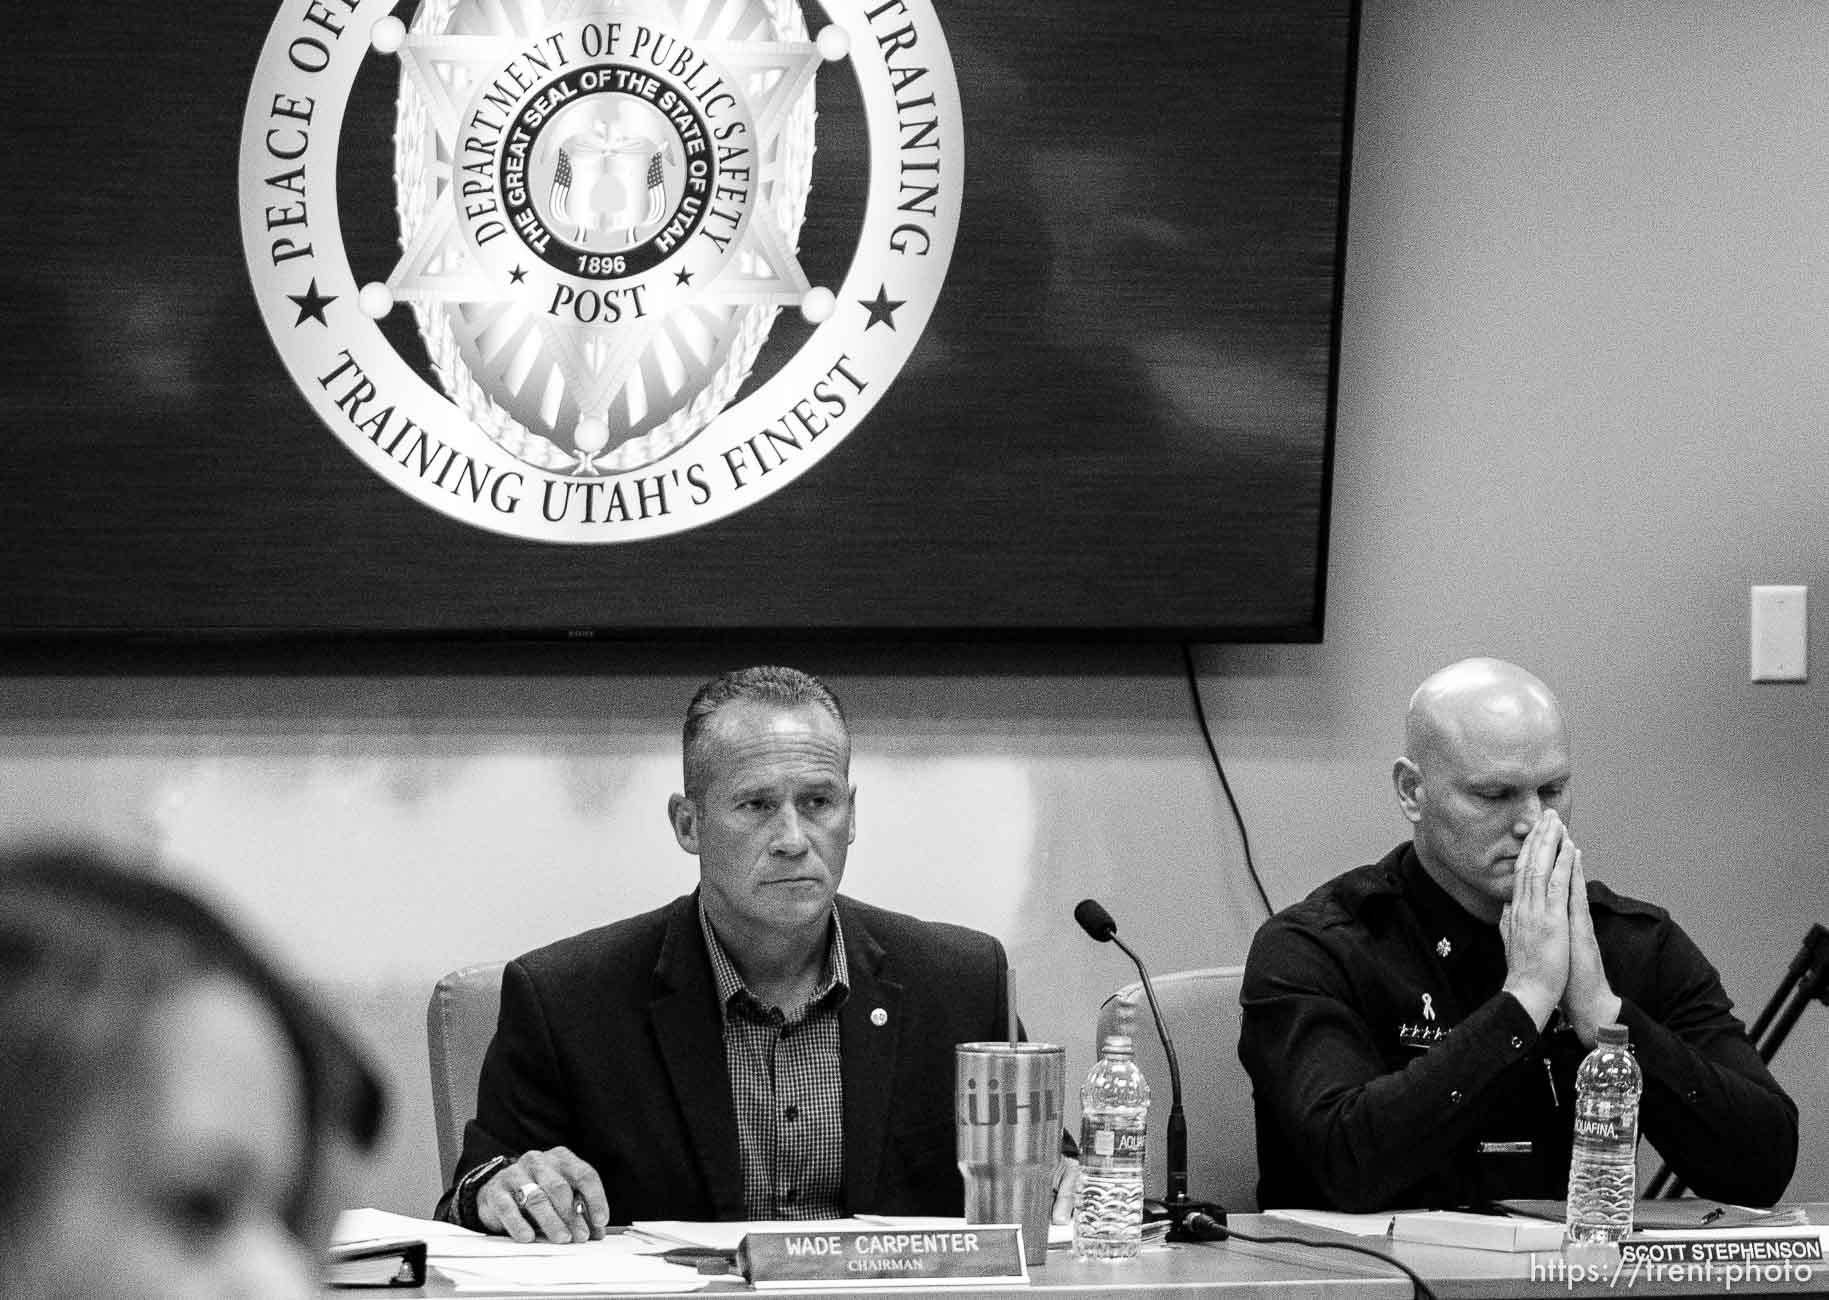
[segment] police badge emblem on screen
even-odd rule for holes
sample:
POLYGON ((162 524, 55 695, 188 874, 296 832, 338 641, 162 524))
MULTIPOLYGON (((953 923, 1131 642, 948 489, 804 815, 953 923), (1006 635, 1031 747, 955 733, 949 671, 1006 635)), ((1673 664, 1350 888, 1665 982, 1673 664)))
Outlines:
POLYGON ((814 29, 795 0, 426 0, 409 16, 387 0, 303 0, 283 6, 262 50, 247 104, 240 153, 240 216, 247 264, 264 322, 305 401, 360 460, 417 501, 487 530, 552 542, 607 543, 694 529, 784 489, 857 428, 908 359, 941 292, 958 225, 963 179, 962 116, 946 43, 930 0, 830 0, 814 29), (811 283, 798 258, 802 226, 821 196, 814 179, 816 80, 855 77, 871 168, 854 250, 840 284, 811 283), (347 111, 367 78, 394 78, 393 213, 339 209, 339 173, 354 133, 377 125, 347 111), (391 266, 354 265, 346 233, 396 222, 398 255, 391 266), (782 312, 800 316, 805 342, 768 368, 758 362, 782 312), (413 321, 423 357, 397 346, 401 313, 413 321))

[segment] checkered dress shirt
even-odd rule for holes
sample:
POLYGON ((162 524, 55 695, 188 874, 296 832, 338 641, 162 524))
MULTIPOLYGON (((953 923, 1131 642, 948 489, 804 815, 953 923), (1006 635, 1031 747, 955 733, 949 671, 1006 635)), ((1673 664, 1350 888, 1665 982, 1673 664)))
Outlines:
POLYGON ((701 902, 699 914, 721 1006, 727 1066, 738 1130, 747 1220, 839 1218, 843 1216, 843 1095, 838 1011, 849 995, 848 970, 839 918, 834 907, 824 979, 809 1000, 790 1014, 761 1002, 747 987, 712 930, 701 902))

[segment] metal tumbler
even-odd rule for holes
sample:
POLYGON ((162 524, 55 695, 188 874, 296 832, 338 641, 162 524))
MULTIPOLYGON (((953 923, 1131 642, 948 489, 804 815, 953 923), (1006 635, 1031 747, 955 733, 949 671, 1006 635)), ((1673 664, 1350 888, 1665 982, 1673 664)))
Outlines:
POLYGON ((958 1162, 964 1184, 966 1220, 974 1224, 1020 1224, 1025 1258, 1030 1265, 1045 1264, 1055 1171, 1059 1160, 1065 1090, 1065 1051, 1060 1045, 1016 1042, 971 1042, 956 1045, 956 1125, 958 1162))

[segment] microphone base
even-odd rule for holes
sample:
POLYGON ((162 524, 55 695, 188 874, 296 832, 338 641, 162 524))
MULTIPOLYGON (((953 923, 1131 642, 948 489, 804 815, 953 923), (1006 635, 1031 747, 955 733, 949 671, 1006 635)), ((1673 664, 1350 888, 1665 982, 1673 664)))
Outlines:
POLYGON ((1223 1231, 1228 1222, 1226 1209, 1215 1203, 1183 1198, 1171 1201, 1145 1200, 1144 1219, 1149 1222, 1168 1220, 1171 1226, 1166 1239, 1172 1242, 1223 1240, 1223 1231))

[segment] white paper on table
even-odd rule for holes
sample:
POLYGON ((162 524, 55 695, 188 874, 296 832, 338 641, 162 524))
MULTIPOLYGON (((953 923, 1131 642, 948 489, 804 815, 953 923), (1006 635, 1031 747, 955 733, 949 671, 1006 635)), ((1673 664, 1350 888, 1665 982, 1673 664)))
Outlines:
POLYGON ((707 1222, 681 1221, 638 1221, 631 1226, 638 1232, 666 1243, 661 1249, 684 1245, 735 1253, 744 1236, 752 1232, 810 1232, 822 1230, 862 1230, 881 1225, 882 1219, 856 1217, 830 1220, 715 1221, 707 1222))
POLYGON ((1389 1235, 1394 1216, 1390 1211, 1366 1214, 1304 1209, 1273 1209, 1262 1212, 1268 1216, 1308 1226, 1364 1237, 1389 1235))
POLYGON ((483 1235, 456 1225, 432 1220, 425 1220, 366 1207, 340 1212, 331 1232, 331 1243, 338 1245, 359 1241, 404 1239, 427 1240, 429 1250, 434 1238, 465 1238, 483 1235))
POLYGON ((1634 1237, 1697 1240, 1710 1240, 1730 1238, 1764 1238, 1779 1237, 1792 1238, 1815 1235, 1824 1240, 1825 1254, 1829 1254, 1829 1227, 1806 1224, 1795 1225, 1751 1225, 1728 1228, 1657 1228, 1635 1229, 1634 1237))
POLYGON ((457 1259, 489 1259, 575 1256, 604 1257, 639 1257, 660 1254, 676 1246, 678 1242, 659 1240, 633 1230, 611 1229, 602 1240, 579 1243, 557 1243, 541 1240, 523 1244, 501 1235, 487 1234, 440 1221, 424 1220, 369 1208, 340 1213, 332 1234, 332 1244, 374 1240, 416 1239, 426 1241, 429 1261, 457 1259))
POLYGON ((1444 1245, 1515 1253, 1558 1252, 1563 1246, 1564 1226, 1556 1222, 1466 1211, 1427 1210, 1398 1212, 1392 1220, 1392 1240, 1429 1245, 1444 1245))
POLYGON ((458 1289, 525 1290, 550 1291, 563 1288, 626 1293, 682 1293, 700 1290, 712 1280, 691 1269, 648 1256, 625 1253, 611 1254, 589 1249, 599 1243, 580 1243, 567 1254, 505 1254, 491 1257, 439 1258, 435 1268, 458 1289))

